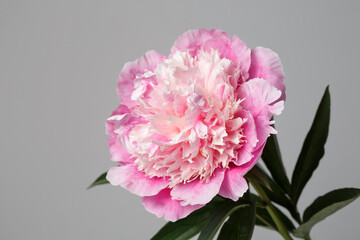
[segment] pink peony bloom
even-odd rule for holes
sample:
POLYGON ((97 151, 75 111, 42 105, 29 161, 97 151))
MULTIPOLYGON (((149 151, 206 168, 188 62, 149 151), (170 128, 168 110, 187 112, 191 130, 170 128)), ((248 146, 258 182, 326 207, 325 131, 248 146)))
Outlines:
POLYGON ((117 89, 121 104, 106 121, 109 146, 112 160, 121 164, 108 170, 107 179, 111 184, 121 186, 133 193, 143 197, 143 204, 148 211, 167 220, 174 221, 185 217, 193 211, 205 205, 217 194, 235 201, 247 191, 248 186, 243 176, 256 164, 262 153, 267 138, 276 132, 271 126, 271 116, 280 114, 283 108, 285 97, 284 74, 277 54, 268 49, 260 47, 251 50, 236 36, 230 37, 222 30, 193 30, 185 33, 177 39, 168 58, 154 51, 147 52, 144 56, 134 62, 127 63, 120 74, 117 89))

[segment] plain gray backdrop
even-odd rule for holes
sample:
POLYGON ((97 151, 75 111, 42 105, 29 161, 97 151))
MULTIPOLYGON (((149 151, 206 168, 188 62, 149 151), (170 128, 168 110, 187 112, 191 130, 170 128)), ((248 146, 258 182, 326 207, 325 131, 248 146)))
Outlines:
MULTIPOLYGON (((300 203, 300 211, 304 210, 316 197, 336 188, 347 187, 359 187, 359 156, 360 130, 359 119, 360 63, 359 2, 355 1, 306 0, 288 1, 253 0, 211 1, 200 0, 162 1, 147 0, 141 1, 32 1, 0 0, 0 7, 0 141, 0 239, 150 239, 166 222, 144 210, 140 198, 119 187, 103 186, 89 190, 85 189, 96 177, 113 165, 109 158, 104 127, 105 118, 119 105, 115 87, 118 74, 126 62, 134 60, 153 48, 167 56, 176 37, 189 29, 204 28, 220 28, 232 35, 236 34, 251 48, 262 46, 270 48, 280 55, 286 76, 287 100, 283 114, 276 118, 279 140, 289 178, 325 87, 330 84, 332 102, 331 125, 325 156, 304 191, 300 203)), ((312 239, 358 239, 360 232, 360 206, 358 200, 318 225, 312 231, 312 239)), ((281 235, 261 228, 255 228, 254 239, 279 240, 281 235)))

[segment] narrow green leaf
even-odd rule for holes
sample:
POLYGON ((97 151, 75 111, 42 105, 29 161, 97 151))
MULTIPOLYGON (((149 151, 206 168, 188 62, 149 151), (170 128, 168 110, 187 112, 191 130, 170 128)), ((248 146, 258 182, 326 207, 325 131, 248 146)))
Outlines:
POLYGON ((292 180, 292 194, 291 194, 293 202, 296 204, 300 196, 300 195, 306 184, 311 177, 314 171, 318 166, 320 161, 324 154, 324 146, 326 142, 328 134, 330 118, 330 98, 329 87, 327 87, 321 101, 316 113, 314 120, 305 140, 300 154, 293 173, 292 180))
POLYGON ((262 157, 263 161, 270 172, 273 178, 286 193, 290 195, 291 193, 291 189, 289 180, 286 174, 286 171, 284 167, 278 143, 277 136, 273 134, 268 138, 261 157, 262 157))
POLYGON ((107 172, 105 172, 99 176, 87 189, 89 189, 93 187, 98 185, 107 184, 109 183, 106 178, 106 176, 107 172))
POLYGON ((224 224, 217 239, 220 240, 250 240, 252 236, 256 219, 256 205, 253 201, 250 205, 240 209, 232 213, 228 220, 224 224))
POLYGON ((225 204, 214 213, 209 221, 201 232, 199 237, 198 240, 209 240, 213 239, 213 238, 221 225, 229 215, 230 215, 235 211, 241 208, 249 205, 249 203, 245 203, 241 202, 242 203, 237 202, 227 201, 229 203, 225 204))
POLYGON ((305 210, 303 218, 304 222, 310 220, 310 218, 323 209, 324 209, 335 203, 346 201, 350 199, 356 200, 355 199, 360 196, 360 189, 354 188, 343 188, 341 189, 334 190, 324 195, 319 197, 305 210))
POLYGON ((299 237, 304 237, 302 238, 308 237, 313 226, 317 223, 323 220, 330 215, 334 213, 347 205, 353 201, 360 196, 360 189, 352 188, 344 188, 342 189, 338 189, 330 192, 318 198, 305 210, 303 220, 304 218, 304 223, 297 228, 294 232, 294 236, 299 237))
POLYGON ((205 206, 195 211, 185 218, 179 220, 175 222, 169 222, 161 229, 159 231, 151 240, 186 240, 194 236, 202 230, 204 226, 208 223, 213 213, 223 205, 228 203, 228 202, 219 197, 215 197, 212 201, 205 206))
POLYGON ((256 182, 267 188, 268 190, 272 191, 269 180, 269 178, 265 172, 261 169, 260 165, 257 164, 244 176, 247 180, 256 182))

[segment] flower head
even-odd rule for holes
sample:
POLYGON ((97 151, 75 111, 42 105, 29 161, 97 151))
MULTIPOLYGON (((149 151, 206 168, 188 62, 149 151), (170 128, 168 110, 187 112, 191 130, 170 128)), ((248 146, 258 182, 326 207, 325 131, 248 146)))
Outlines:
POLYGON ((121 104, 107 120, 107 133, 111 136, 108 140, 112 160, 121 164, 108 170, 107 179, 114 185, 119 185, 142 197, 145 208, 159 217, 163 215, 167 220, 174 221, 205 205, 217 194, 235 201, 247 191, 248 187, 243 176, 255 165, 261 155, 268 135, 277 133, 271 126, 271 116, 281 113, 285 97, 284 77, 281 64, 277 55, 269 49, 259 47, 251 50, 236 36, 232 37, 219 30, 194 30, 185 33, 177 39, 168 58, 154 51, 147 52, 143 57, 134 62, 127 63, 120 74, 117 89, 121 104))

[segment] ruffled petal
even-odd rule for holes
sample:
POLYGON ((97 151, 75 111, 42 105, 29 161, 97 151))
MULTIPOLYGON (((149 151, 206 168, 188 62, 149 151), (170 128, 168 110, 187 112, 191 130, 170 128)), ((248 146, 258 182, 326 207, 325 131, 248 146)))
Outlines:
POLYGON ((235 164, 239 166, 244 164, 250 161, 253 157, 253 152, 258 142, 256 127, 255 121, 254 120, 250 112, 245 110, 242 110, 241 112, 236 115, 247 121, 244 123, 243 130, 243 134, 245 137, 244 141, 240 144, 243 145, 237 151, 236 159, 234 161, 235 164))
POLYGON ((171 50, 171 53, 174 54, 178 51, 184 51, 184 52, 188 51, 192 57, 196 56, 197 52, 197 51, 201 49, 203 44, 208 40, 218 33, 222 33, 222 31, 220 30, 214 29, 212 30, 201 29, 197 30, 191 30, 186 32, 177 38, 171 50))
POLYGON ((251 50, 247 47, 245 43, 240 40, 236 35, 230 38, 228 34, 224 32, 220 32, 214 36, 210 39, 205 42, 203 46, 203 51, 211 52, 213 48, 215 50, 219 50, 221 58, 225 58, 231 60, 235 65, 235 66, 241 70, 241 73, 244 80, 248 78, 248 72, 250 65, 251 59, 250 61, 250 56, 251 50))
POLYGON ((166 188, 161 191, 155 196, 151 196, 143 197, 142 201, 144 206, 146 210, 154 214, 159 218, 163 216, 165 220, 171 221, 173 222, 179 219, 188 216, 192 212, 200 208, 205 205, 192 205, 182 206, 178 200, 173 200, 170 195, 170 189, 166 188))
POLYGON ((221 186, 219 193, 219 195, 223 197, 232 199, 233 201, 237 201, 248 189, 248 185, 244 177, 242 176, 244 176, 246 172, 244 168, 238 167, 233 167, 231 168, 226 170, 224 179, 221 186))
MULTIPOLYGON (((126 151, 120 144, 118 140, 117 135, 114 131, 115 129, 114 130, 115 123, 112 121, 106 121, 106 132, 110 137, 107 139, 110 153, 110 156, 111 160, 120 164, 123 165, 134 162, 134 159, 131 154, 126 151)), ((110 117, 112 116, 125 114, 130 113, 130 110, 124 105, 119 105, 119 107, 114 111, 113 112, 110 117)))
POLYGON ((251 59, 250 55, 252 51, 236 36, 230 37, 227 33, 217 29, 214 29, 210 31, 203 29, 198 30, 192 30, 185 33, 178 38, 174 44, 170 53, 174 54, 178 51, 188 51, 192 57, 196 56, 199 50, 203 50, 209 52, 216 50, 220 52, 221 58, 226 58, 234 62, 235 66, 240 69, 243 79, 248 79, 248 71, 250 67, 251 59))
POLYGON ((191 204, 189 205, 205 204, 211 201, 211 200, 218 192, 220 188, 222 182, 224 178, 224 169, 217 168, 213 174, 209 182, 200 182, 199 180, 195 180, 189 183, 181 184, 176 184, 171 191, 171 195, 173 199, 177 200, 181 200, 181 205, 186 205, 191 204))
POLYGON ((112 161, 116 162, 122 165, 125 165, 134 162, 135 158, 133 158, 131 154, 126 151, 119 143, 116 136, 114 136, 107 139, 110 153, 110 157, 112 161))
POLYGON ((263 79, 256 78, 250 80, 240 86, 238 97, 242 99, 241 106, 245 109, 251 112, 255 120, 260 115, 266 115, 269 119, 275 114, 280 114, 283 109, 284 105, 284 101, 278 101, 282 93, 275 87, 270 84, 267 80, 263 79))
MULTIPOLYGON (((113 111, 111 115, 108 117, 111 117, 117 115, 123 115, 129 113, 130 113, 130 111, 127 106, 123 105, 119 105, 117 109, 113 111)), ((115 136, 118 135, 114 133, 114 122, 110 121, 106 121, 106 134, 110 135, 111 136, 115 136)))
POLYGON ((134 81, 137 75, 141 75, 148 71, 153 71, 159 63, 162 63, 165 56, 155 51, 148 51, 145 55, 134 62, 129 62, 125 64, 119 76, 117 84, 117 92, 122 104, 126 105, 131 108, 137 105, 137 103, 131 99, 131 96, 134 91, 134 81))
POLYGON ((283 70, 281 62, 278 55, 270 49, 261 47, 257 47, 251 51, 251 64, 249 72, 249 79, 256 78, 261 78, 265 79, 270 82, 271 85, 275 87, 281 91, 281 97, 277 100, 280 101, 285 100, 286 96, 285 95, 285 79, 283 70))
POLYGON ((144 172, 138 170, 136 166, 137 165, 129 164, 128 165, 116 167, 112 167, 108 172, 106 178, 111 184, 115 186, 119 186, 119 185, 123 187, 131 192, 140 196, 152 196, 158 194, 160 191, 168 186, 168 180, 162 178, 154 177, 150 178, 146 176, 144 172))
POLYGON ((265 145, 267 139, 270 135, 271 134, 275 134, 278 132, 270 125, 274 123, 274 121, 269 121, 269 120, 266 116, 262 115, 259 115, 255 120, 257 136, 258 140, 257 145, 254 150, 258 150, 261 146, 265 145))

